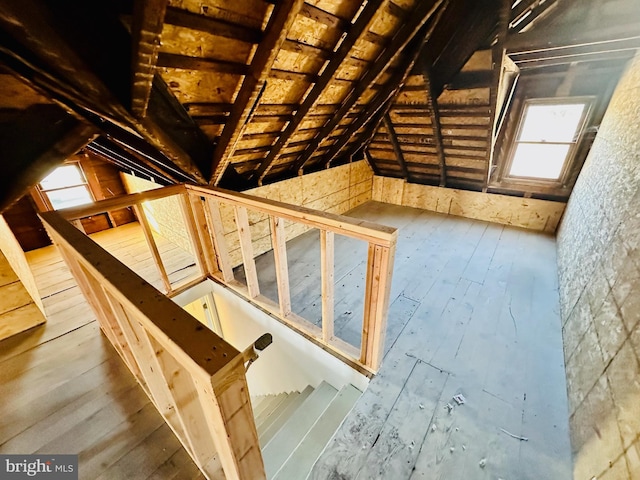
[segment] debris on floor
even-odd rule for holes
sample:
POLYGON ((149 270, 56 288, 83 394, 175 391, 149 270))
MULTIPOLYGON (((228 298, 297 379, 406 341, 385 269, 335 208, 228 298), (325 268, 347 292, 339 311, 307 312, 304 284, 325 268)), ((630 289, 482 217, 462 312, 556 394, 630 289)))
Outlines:
POLYGON ((420 402, 419 407, 420 409, 424 409, 426 407, 421 403, 420 402))
POLYGON ((435 432, 437 428, 437 427, 434 423, 431 428, 432 431, 435 432))
POLYGON ((486 464, 487 463, 486 458, 484 458, 479 461, 479 467, 481 468, 485 468, 486 464))
POLYGON ((453 396, 453 400, 459 405, 462 405, 466 403, 466 401, 465 397, 461 394, 458 394, 453 396))
POLYGON ((451 403, 447 403, 444 408, 447 410, 449 414, 453 411, 454 407, 451 403))
POLYGON ((506 434, 512 437, 521 441, 527 441, 529 440, 528 437, 521 436, 513 434, 502 428, 500 428, 501 431, 506 434))

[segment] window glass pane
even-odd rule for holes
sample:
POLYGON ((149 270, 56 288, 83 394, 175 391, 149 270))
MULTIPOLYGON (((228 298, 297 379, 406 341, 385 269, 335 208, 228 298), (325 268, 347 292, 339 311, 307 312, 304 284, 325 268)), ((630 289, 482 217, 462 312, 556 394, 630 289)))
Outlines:
POLYGON ((519 144, 516 149, 510 171, 510 176, 533 177, 547 179, 559 179, 564 162, 569 151, 570 145, 544 144, 519 144))
POLYGON ((72 187, 61 190, 55 190, 46 193, 54 209, 60 209, 84 204, 93 202, 93 201, 85 185, 82 186, 72 187))
POLYGON ((47 190, 83 184, 84 180, 80 171, 76 165, 67 165, 57 168, 43 180, 40 183, 42 189, 47 190))
POLYGON ((563 105, 530 105, 527 107, 523 126, 520 135, 519 141, 544 142, 571 142, 573 141, 581 119, 586 104, 565 104, 563 105))

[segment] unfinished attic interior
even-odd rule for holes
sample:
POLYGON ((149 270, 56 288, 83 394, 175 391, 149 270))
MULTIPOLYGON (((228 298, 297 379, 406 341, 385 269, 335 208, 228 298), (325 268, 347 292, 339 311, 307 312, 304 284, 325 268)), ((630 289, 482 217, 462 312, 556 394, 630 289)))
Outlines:
POLYGON ((640 479, 640 0, 114 0, 77 1, 0 0, 0 399, 0 454, 77 455, 81 479, 544 479, 640 479))

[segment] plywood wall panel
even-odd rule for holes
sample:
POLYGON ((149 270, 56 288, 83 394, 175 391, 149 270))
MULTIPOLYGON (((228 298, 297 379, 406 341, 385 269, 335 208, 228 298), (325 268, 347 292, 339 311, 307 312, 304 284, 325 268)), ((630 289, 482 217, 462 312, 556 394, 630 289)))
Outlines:
POLYGON ((515 197, 408 183, 403 180, 376 176, 373 185, 373 200, 418 208, 443 213, 552 233, 555 231, 565 207, 565 203, 515 197))

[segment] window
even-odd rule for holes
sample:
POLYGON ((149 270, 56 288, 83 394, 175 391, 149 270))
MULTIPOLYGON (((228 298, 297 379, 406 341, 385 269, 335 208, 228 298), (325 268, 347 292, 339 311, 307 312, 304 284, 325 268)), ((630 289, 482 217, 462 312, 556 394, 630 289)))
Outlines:
POLYGON ((44 179, 40 183, 38 188, 48 208, 56 210, 93 202, 93 198, 91 194, 85 177, 80 167, 77 163, 72 163, 57 168, 44 179))
POLYGON ((510 165, 508 171, 508 177, 514 177, 546 181, 561 181, 583 127, 590 106, 589 102, 583 99, 579 100, 553 99, 552 101, 546 100, 530 100, 526 102, 513 148, 510 165))

